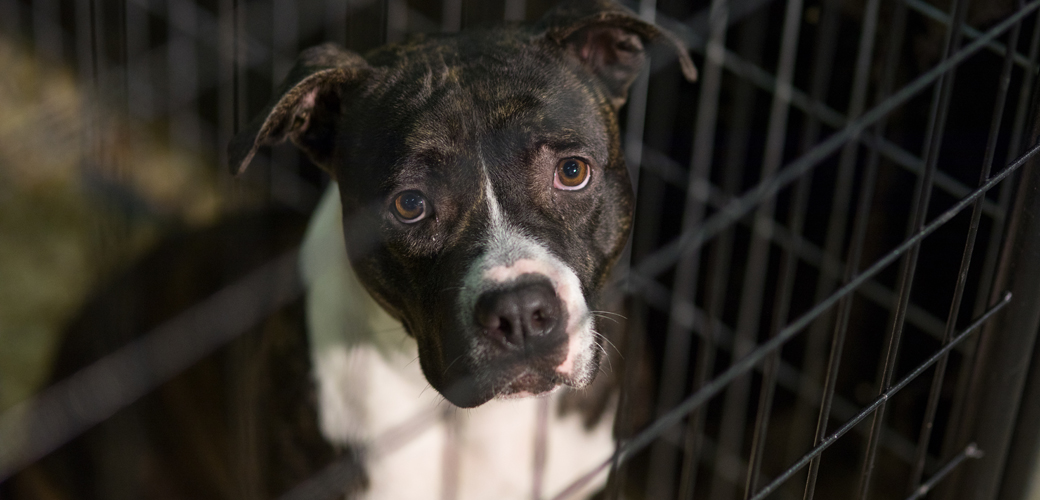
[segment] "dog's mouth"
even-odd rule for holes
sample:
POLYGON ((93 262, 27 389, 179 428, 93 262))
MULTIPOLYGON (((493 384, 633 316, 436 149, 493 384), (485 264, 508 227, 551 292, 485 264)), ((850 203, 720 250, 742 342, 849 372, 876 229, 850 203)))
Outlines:
MULTIPOLYGON (((587 385, 589 377, 577 377, 559 372, 558 367, 569 352, 569 342, 535 353, 520 354, 481 361, 470 360, 466 361, 460 360, 446 370, 440 384, 435 384, 443 396, 454 405, 466 408, 478 406, 494 399, 516 399, 544 395, 552 392, 563 386, 580 387, 587 385)), ((598 365, 598 359, 585 359, 586 363, 598 365)))

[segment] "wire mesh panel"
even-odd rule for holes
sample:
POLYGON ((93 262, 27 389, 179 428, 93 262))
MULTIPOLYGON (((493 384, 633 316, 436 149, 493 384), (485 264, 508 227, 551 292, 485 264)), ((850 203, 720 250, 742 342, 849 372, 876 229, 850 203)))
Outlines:
MULTIPOLYGON (((1040 48, 1040 1, 926 0, 644 0, 627 4, 642 17, 675 33, 696 55, 701 79, 686 83, 673 57, 655 52, 622 111, 625 155, 637 193, 636 224, 613 297, 623 299, 626 335, 619 342, 616 452, 562 491, 534 491, 533 498, 569 498, 586 482, 607 471, 606 498, 1028 498, 1040 445, 1034 426, 1038 397, 1035 339, 1040 325, 1040 230, 1033 218, 1038 206, 1036 78, 1040 48)), ((262 207, 281 207, 297 214, 292 223, 271 219, 249 226, 255 233, 299 235, 327 180, 291 147, 274 147, 241 179, 224 175, 225 144, 265 104, 302 49, 330 39, 360 53, 418 32, 451 32, 488 22, 536 19, 553 4, 547 1, 246 0, 1 1, 2 56, 24 62, 38 91, 79 96, 33 129, 26 120, 0 124, 0 178, 10 185, 0 207, 12 212, 25 187, 15 162, 42 147, 12 140, 63 122, 77 196, 102 201, 106 216, 93 221, 83 254, 105 265, 89 279, 106 283, 164 236, 262 207), (48 68, 74 73, 74 84, 55 89, 48 68), (148 135, 153 153, 126 147, 148 135)), ((240 253, 225 248, 204 301, 166 306, 165 320, 134 342, 105 347, 95 362, 31 396, 18 392, 0 402, 0 496, 15 493, 10 477, 247 332, 299 298, 293 245, 274 237, 267 264, 245 272, 240 253), (39 432, 22 433, 25 416, 43 423, 39 432)), ((342 462, 333 461, 307 480, 283 486, 288 498, 335 497, 352 478, 342 462)), ((374 453, 391 453, 439 417, 417 416, 373 444, 374 453)), ((13 347, 26 330, 9 328, 0 341, 13 347)), ((70 302, 52 324, 68 318, 84 300, 70 302)), ((111 310, 126 312, 142 304, 117 303, 111 310)), ((452 487, 431 495, 453 498, 452 487)))

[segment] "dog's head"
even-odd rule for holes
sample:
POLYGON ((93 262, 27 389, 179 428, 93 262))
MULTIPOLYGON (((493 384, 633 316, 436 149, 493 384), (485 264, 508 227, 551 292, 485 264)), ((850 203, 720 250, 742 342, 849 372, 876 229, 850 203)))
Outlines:
POLYGON ((451 36, 420 36, 402 44, 383 47, 365 58, 328 44, 305 51, 267 112, 236 137, 229 148, 232 171, 243 171, 258 147, 289 138, 335 178, 340 187, 347 251, 359 278, 372 294, 418 341, 421 366, 429 382, 452 403, 464 407, 478 406, 492 398, 540 394, 564 385, 585 387, 596 375, 602 349, 591 314, 599 293, 624 246, 630 228, 633 194, 619 144, 617 112, 645 60, 644 43, 660 41, 676 49, 686 76, 694 78, 693 64, 676 39, 610 1, 588 0, 562 4, 537 23, 471 31, 451 36))

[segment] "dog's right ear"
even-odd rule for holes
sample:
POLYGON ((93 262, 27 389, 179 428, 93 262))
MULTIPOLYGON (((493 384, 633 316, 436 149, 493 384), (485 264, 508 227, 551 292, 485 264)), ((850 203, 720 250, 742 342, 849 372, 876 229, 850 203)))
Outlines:
POLYGON ((672 49, 678 58, 683 75, 691 82, 697 79, 697 71, 682 41, 670 32, 640 19, 636 13, 612 0, 567 0, 548 12, 539 23, 545 31, 545 36, 571 53, 605 86, 615 108, 620 108, 626 101, 629 88, 636 78, 645 62, 644 43, 657 43, 672 49))
POLYGON ((344 91, 365 78, 372 70, 363 58, 334 44, 329 43, 304 50, 276 93, 278 97, 271 102, 262 114, 237 133, 228 146, 229 167, 234 176, 245 171, 259 147, 280 143, 288 138, 309 156, 313 162, 332 174, 330 162, 335 142, 336 131, 341 115, 341 104, 344 91))

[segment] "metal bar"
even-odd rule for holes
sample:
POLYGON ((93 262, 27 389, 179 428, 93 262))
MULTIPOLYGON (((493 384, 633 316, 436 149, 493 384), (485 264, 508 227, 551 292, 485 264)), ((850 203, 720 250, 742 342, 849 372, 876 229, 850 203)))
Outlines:
MULTIPOLYGON (((997 207, 1001 210, 992 215, 992 232, 986 252, 980 280, 982 289, 987 289, 993 278, 1006 223, 1007 210, 1010 206, 1013 183, 1007 183, 1001 187, 998 197, 997 207)), ((1011 158, 1019 154, 1024 133, 1026 117, 1030 110, 1030 100, 1033 88, 1033 82, 1036 77, 1036 71, 1025 71, 1019 93, 1016 112, 1010 136, 1011 140, 1008 148, 1007 157, 1011 158)), ((1033 30, 1033 36, 1030 46, 1029 59, 1034 65, 1040 55, 1040 30, 1033 30)), ((978 294, 975 306, 975 311, 980 311, 986 307, 988 297, 984 294, 978 294)))
MULTIPOLYGON (((721 53, 725 46, 728 10, 726 0, 713 0, 711 8, 713 24, 699 97, 690 165, 689 185, 681 223, 682 231, 688 231, 700 224, 704 217, 705 200, 699 199, 696 183, 709 181, 714 149, 717 115, 722 74, 721 53)), ((680 257, 675 273, 672 306, 670 310, 655 415, 667 414, 681 399, 685 391, 693 333, 676 320, 679 305, 694 301, 698 281, 700 258, 699 249, 693 249, 680 257)), ((659 442, 650 451, 647 484, 647 498, 674 498, 676 450, 670 443, 659 442)), ((714 349, 702 343, 699 353, 703 354, 705 349, 714 349)), ((685 471, 692 474, 696 471, 685 471)))
MULTIPOLYGON (((941 214, 915 234, 874 263, 855 278, 841 287, 823 302, 817 304, 786 327, 775 337, 762 344, 698 391, 687 398, 675 408, 618 448, 614 455, 619 455, 621 460, 645 448, 670 427, 680 422, 686 415, 705 403, 727 387, 728 383, 754 367, 770 353, 792 339, 811 322, 849 293, 854 291, 865 282, 890 265, 973 203, 977 199, 1020 168, 1040 151, 1040 144, 1033 147, 1024 155, 988 180, 985 184, 941 214)), ((570 491, 585 484, 612 463, 612 457, 574 483, 564 491, 570 491)), ((942 352, 952 348, 956 342, 943 348, 942 352)), ((1010 292, 1004 299, 1010 300, 1010 292)), ((1040 240, 1040 230, 1036 235, 1040 240)))
MULTIPOLYGON (((344 486, 353 482, 358 471, 357 464, 359 457, 352 455, 330 464, 286 493, 280 496, 280 500, 315 500, 342 497, 344 486)), ((365 455, 367 459, 376 460, 391 454, 441 422, 447 425, 450 410, 446 409, 439 412, 431 411, 419 411, 403 422, 387 430, 375 437, 365 455)))
MULTIPOLYGON (((851 294, 839 301, 836 322, 824 377, 823 397, 820 404, 813 445, 820 443, 826 436, 830 415, 853 298, 851 294)), ((850 141, 841 153, 838 176, 827 233, 824 255, 836 255, 840 253, 844 236, 857 152, 856 143, 850 141)), ((861 115, 866 104, 867 88, 876 32, 879 0, 872 0, 867 4, 857 56, 854 87, 849 106, 849 116, 855 118, 861 115)), ((858 271, 869 218, 869 209, 872 201, 877 165, 875 153, 871 159, 865 172, 854 224, 854 234, 849 246, 844 275, 845 282, 851 280, 858 271)), ((820 463, 817 456, 810 463, 803 499, 809 500, 813 499, 820 463)), ((826 279, 826 274, 822 272, 816 288, 817 302, 833 289, 834 282, 826 279)), ((902 32, 900 10, 897 6, 895 29, 902 32)), ((821 333, 816 332, 817 345, 812 346, 815 351, 820 350, 820 340, 826 337, 821 333)), ((829 322, 818 321, 814 325, 824 329, 829 322)), ((883 122, 877 126, 880 133, 883 122)))
MULTIPOLYGON (((760 327, 765 281, 769 266, 770 238, 762 229, 765 222, 772 222, 776 198, 769 198, 761 203, 756 211, 739 305, 733 352, 733 359, 741 359, 754 348, 760 327)), ((783 162, 792 84, 797 56, 803 2, 799 0, 788 0, 785 12, 777 72, 778 88, 771 105, 765 144, 765 152, 759 178, 767 178, 775 174, 783 162)), ((743 446, 747 406, 752 378, 746 376, 733 380, 725 396, 720 425, 716 463, 726 463, 729 456, 741 456, 743 446)), ((709 498, 721 500, 731 498, 737 485, 719 475, 715 475, 711 485, 709 498)), ((749 468, 745 476, 752 474, 749 468)))
MULTIPOLYGON (((705 307, 709 322, 702 334, 698 344, 697 359, 690 391, 697 391, 709 381, 714 371, 718 337, 725 332, 719 320, 725 303, 731 270, 735 231, 731 228, 719 234, 710 250, 708 268, 709 273, 705 307)), ((726 161, 723 172, 722 187, 723 192, 729 194, 737 193, 743 180, 748 146, 751 139, 749 131, 753 112, 754 88, 745 82, 739 82, 735 91, 732 113, 729 123, 732 129, 728 139, 726 161)), ((681 498, 692 500, 696 492, 697 469, 702 453, 704 441, 705 408, 698 408, 689 416, 683 445, 684 457, 680 490, 681 498)), ((738 50, 755 60, 759 59, 764 48, 766 16, 760 13, 751 18, 741 31, 738 50)), ((722 47, 721 43, 713 47, 722 47)))
MULTIPOLYGON (((915 189, 912 217, 908 234, 918 231, 924 224, 931 196, 934 173, 937 169, 939 154, 944 135, 947 114, 956 73, 952 71, 938 81, 939 92, 933 96, 925 138, 925 150, 926 168, 915 189)), ((880 375, 879 392, 885 392, 895 375, 896 363, 905 321, 906 309, 909 302, 921 245, 914 245, 902 261, 898 279, 899 297, 884 348, 885 355, 880 375)), ((867 500, 877 451, 880 428, 885 416, 886 406, 883 402, 874 415, 871 432, 861 474, 857 499, 867 500)), ((968 0, 953 0, 954 24, 946 39, 943 59, 950 57, 960 45, 960 27, 967 13, 968 0)))
MULTIPOLYGON (((881 405, 931 366, 942 356, 984 324, 996 313, 1004 308, 1012 300, 1012 292, 1007 292, 999 302, 965 329, 950 343, 940 349, 927 360, 889 389, 878 397, 855 417, 829 436, 756 494, 751 500, 762 500, 816 456, 872 413, 881 405)), ((646 446, 660 435, 663 426, 676 424, 688 407, 701 404, 724 388, 727 382, 735 376, 730 374, 739 368, 734 366, 712 382, 708 387, 687 399, 681 406, 643 431, 634 439, 627 442, 624 448, 617 449, 614 455, 620 454, 623 461, 646 446)), ((552 500, 564 500, 569 498, 609 465, 614 457, 610 457, 567 487, 552 500)), ((763 358, 767 351, 774 349, 763 345, 742 362, 741 365, 752 366, 763 358)), ((770 344, 781 344, 781 336, 768 342, 770 344)))
POLYGON ((755 208, 761 200, 765 199, 812 170, 849 140, 929 86, 942 75, 956 67, 983 47, 985 43, 997 37, 1020 20, 1040 8, 1040 0, 1034 0, 1025 7, 996 25, 979 38, 916 79, 857 119, 798 159, 789 164, 774 176, 764 180, 705 221, 696 231, 685 233, 643 260, 632 272, 646 276, 656 276, 672 265, 684 251, 691 247, 698 247, 755 208))
POLYGON ((881 394, 869 405, 858 414, 818 444, 797 462, 790 467, 759 492, 750 500, 763 500, 778 487, 812 459, 818 456, 841 437, 867 417, 876 412, 878 408, 912 381, 929 368, 943 355, 947 354, 955 345, 961 342, 989 320, 996 313, 1005 307, 1011 301, 1012 295, 1009 291, 1002 300, 954 338, 952 342, 941 348, 923 363, 917 366, 914 370, 881 394))
POLYGON ((526 17, 526 0, 505 0, 504 19, 506 21, 523 21, 526 17))
MULTIPOLYGON (((800 259, 812 265, 835 280, 843 276, 844 262, 832 256, 825 254, 822 248, 799 235, 792 233, 787 227, 771 221, 766 221, 764 225, 767 232, 783 247, 795 251, 800 259)), ((938 339, 942 339, 945 326, 945 322, 922 307, 909 303, 907 310, 907 320, 916 327, 938 339)), ((885 308, 891 308, 896 302, 896 293, 883 284, 873 280, 866 283, 860 291, 863 297, 885 308)), ((734 198, 709 183, 695 183, 700 192, 707 191, 707 202, 713 208, 722 207, 734 198)), ((664 162, 671 162, 663 154, 652 149, 644 149, 644 165, 655 164, 651 169, 667 170, 682 169, 676 165, 664 162)), ((667 305, 672 293, 667 291, 663 302, 658 301, 653 306, 666 313, 669 309, 667 305)), ((743 144, 742 140, 726 147, 728 151, 739 151, 737 144, 743 144)), ((737 164, 728 164, 726 172, 738 171, 737 164)), ((741 218, 738 224, 750 227, 753 223, 741 218)), ((968 350, 963 346, 957 350, 964 353, 968 350)), ((826 357, 818 350, 820 359, 826 357)), ((711 269, 716 267, 712 264, 707 267, 711 269)), ((731 157, 739 156, 731 153, 731 157)))
MULTIPOLYGON (((868 129, 861 132, 858 138, 864 145, 877 149, 889 160, 919 176, 924 169, 924 161, 882 136, 878 136, 868 129)), ((844 115, 819 100, 814 99, 793 87, 791 95, 791 102, 798 109, 832 127, 839 128, 845 127, 849 121, 844 115)), ((727 51, 725 59, 726 68, 744 79, 749 80, 767 92, 775 92, 777 87, 776 79, 763 68, 745 60, 735 53, 727 51)), ((972 189, 946 173, 936 172, 935 185, 953 196, 959 198, 972 189)), ((999 213, 999 207, 991 201, 984 200, 985 213, 995 215, 999 213)), ((896 4, 896 9, 904 8, 896 4)))
MULTIPOLYGON (((922 0, 901 0, 907 5, 923 15, 948 27, 950 24, 950 16, 944 12, 922 0)), ((1014 51, 1014 63, 1022 67, 1028 72, 1034 72, 1035 64, 1033 59, 1028 59, 1014 51)), ((987 48, 998 55, 1006 54, 1008 45, 1015 49, 1015 44, 1005 45, 998 41, 993 41, 987 44, 987 48)), ((981 33, 976 29, 967 24, 962 24, 960 28, 964 36, 970 39, 974 39, 979 37, 981 33)))
MULTIPOLYGON (((820 109, 824 104, 830 84, 840 24, 841 4, 840 0, 829 0, 824 2, 813 66, 814 70, 810 98, 810 110, 807 114, 808 120, 802 138, 801 153, 808 152, 820 139, 820 109)), ((813 323, 807 335, 804 359, 799 384, 795 391, 800 396, 796 401, 785 450, 785 459, 790 462, 798 458, 794 453, 810 441, 808 426, 801 424, 809 421, 812 410, 804 397, 816 387, 823 371, 823 348, 826 341, 823 329, 816 326, 829 324, 829 315, 813 323)), ((811 193, 812 175, 807 175, 800 180, 796 190, 811 193)), ((833 278, 839 274, 825 267, 825 255, 821 253, 821 261, 816 266, 821 275, 829 275, 833 278)), ((799 241, 793 245, 784 245, 798 253, 800 259, 805 251, 805 241, 799 241)), ((757 491, 757 480, 747 489, 757 491)), ((801 239, 800 235, 794 234, 795 238, 801 239)))
POLYGON ((13 0, 8 1, 6 0, 0 3, 0 30, 5 31, 8 36, 20 35, 23 28, 21 14, 21 2, 13 0))
MULTIPOLYGON (((779 349, 769 356, 764 365, 763 378, 754 428, 748 472, 746 476, 744 498, 749 497, 757 488, 761 472, 761 463, 763 457, 781 360, 779 349)), ((797 269, 799 248, 785 247, 777 287, 778 304, 775 306, 771 326, 771 336, 775 336, 786 323, 790 312, 791 302, 797 269)), ((796 186, 789 222, 791 232, 798 235, 802 232, 809 201, 809 192, 811 176, 806 176, 800 180, 796 186)))
POLYGON ((979 342, 978 358, 972 374, 971 387, 966 408, 974 408, 977 413, 962 420, 959 435, 962 441, 975 441, 987 454, 987 459, 973 463, 964 469, 963 480, 957 490, 957 498, 997 498, 1004 474, 1025 383, 1034 350, 1037 332, 1040 327, 1040 279, 1040 260, 1036 257, 1040 249, 1040 190, 1040 166, 1032 160, 1022 173, 1015 204, 1008 227, 1007 237, 994 286, 1011 290, 1016 296, 1016 303, 984 330, 979 342))
POLYGON ((291 251, 281 256, 129 344, 0 415, 0 440, 4 445, 0 450, 0 483, 22 467, 42 457, 145 394, 222 345, 248 330, 273 311, 289 303, 303 292, 296 276, 297 251, 291 251))
POLYGON ((61 29, 60 4, 55 0, 34 0, 32 4, 32 33, 35 52, 34 56, 42 61, 55 62, 61 61, 63 57, 63 33, 61 29))
MULTIPOLYGON (((990 289, 996 270, 997 262, 1004 239, 1008 210, 1011 204, 1014 184, 1009 182, 1002 185, 998 194, 997 205, 1001 210, 992 217, 991 232, 980 276, 979 285, 980 290, 990 289)), ((961 363, 965 368, 960 371, 957 388, 950 411, 950 418, 944 438, 943 450, 950 450, 954 447, 972 373, 977 349, 970 345, 966 357, 961 363)), ((1025 133, 1025 120, 1031 109, 1030 105, 1036 71, 1024 71, 1007 157, 1012 158, 1019 154, 1025 133)), ((1034 29, 1029 51, 1029 59, 1034 66, 1040 56, 1040 30, 1034 29)), ((978 293, 974 310, 977 313, 985 308, 990 298, 984 293, 978 293)))
MULTIPOLYGON (((707 310, 697 308, 693 304, 689 304, 690 312, 686 314, 689 327, 699 332, 712 332, 712 337, 720 349, 727 352, 732 352, 733 332, 717 318, 713 318, 707 310)), ((798 368, 781 360, 778 369, 778 381, 781 386, 817 407, 822 400, 822 388, 816 387, 806 390, 800 387, 801 374, 798 368)), ((884 428, 882 444, 898 457, 908 463, 914 459, 915 444, 888 428, 884 428)), ((853 402, 835 394, 831 419, 841 421, 850 418, 858 411, 853 402)), ((647 299, 660 304, 657 296, 668 295, 667 291, 662 285, 648 285, 656 290, 648 290, 647 299)), ((858 429, 865 436, 869 429, 858 429)), ((797 460, 800 456, 791 460, 797 460)))
POLYGON ((942 468, 938 471, 925 483, 916 488, 906 500, 915 500, 926 495, 943 479, 959 465, 969 458, 978 459, 983 458, 984 454, 974 443, 969 443, 964 450, 953 458, 942 468))
MULTIPOLYGON (((658 226, 656 217, 661 197, 658 192, 660 186, 652 182, 642 186, 640 181, 646 110, 648 98, 650 69, 648 63, 638 76, 629 93, 624 141, 626 162, 633 190, 638 195, 637 230, 649 233, 639 241, 633 241, 627 246, 622 260, 625 264, 625 269, 615 271, 626 275, 632 258, 650 251, 649 245, 656 237, 658 226)), ((634 300, 630 309, 631 325, 639 325, 625 333, 623 368, 626 375, 638 367, 644 356, 645 333, 641 325, 645 324, 645 305, 634 300)), ((634 431, 628 409, 632 392, 636 390, 634 377, 626 377, 622 379, 617 416, 617 429, 622 437, 634 431)), ((628 476, 620 471, 619 463, 615 461, 610 470, 606 492, 608 500, 615 500, 625 485, 628 476)), ((639 10, 644 19, 653 22, 656 16, 656 0, 641 0, 639 10)), ((461 1, 459 6, 461 18, 461 1)))
MULTIPOLYGON (((922 425, 909 489, 912 493, 920 487, 926 457, 943 384, 948 357, 944 356, 937 363, 922 425)), ((948 342, 954 333, 968 279, 968 275, 982 213, 980 204, 977 200, 974 206, 953 296, 946 323, 943 342, 948 342)), ((984 183, 991 171, 1009 89, 1013 59, 1013 53, 1009 48, 1005 58, 995 102, 983 164, 979 177, 979 184, 984 183)), ((1016 47, 1021 28, 1021 22, 1012 29, 1008 44, 1009 47, 1016 47)))

